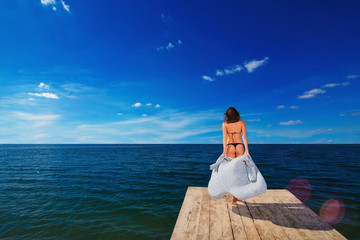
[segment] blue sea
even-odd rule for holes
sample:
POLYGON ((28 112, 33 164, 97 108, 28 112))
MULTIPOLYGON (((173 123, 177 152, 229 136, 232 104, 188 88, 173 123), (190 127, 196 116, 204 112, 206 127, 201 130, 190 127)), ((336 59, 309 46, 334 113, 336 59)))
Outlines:
MULTIPOLYGON (((207 187, 211 172, 208 166, 215 162, 222 151, 222 144, 189 144, 124 145, 0 145, 0 239, 170 239, 186 191, 188 186, 196 186, 207 187)), ((267 182, 268 188, 285 189, 293 179, 300 177, 308 180, 311 186, 311 195, 304 203, 318 214, 322 205, 329 199, 334 199, 343 203, 345 208, 345 215, 333 227, 349 239, 360 239, 360 145, 314 144, 249 144, 250 154, 267 182)))

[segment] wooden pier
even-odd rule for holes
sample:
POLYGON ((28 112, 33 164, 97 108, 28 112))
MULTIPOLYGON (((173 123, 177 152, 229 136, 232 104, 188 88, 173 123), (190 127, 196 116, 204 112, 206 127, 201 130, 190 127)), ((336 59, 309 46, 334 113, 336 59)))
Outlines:
POLYGON ((317 239, 321 240, 332 239, 347 239, 337 231, 303 203, 294 195, 286 189, 270 189, 265 193, 252 198, 237 202, 237 205, 231 205, 232 196, 228 194, 223 198, 219 199, 211 198, 206 188, 202 187, 193 187, 189 186, 187 190, 178 218, 171 237, 172 240, 179 239, 244 239, 252 240, 261 239, 278 239, 282 240, 303 239, 317 239))

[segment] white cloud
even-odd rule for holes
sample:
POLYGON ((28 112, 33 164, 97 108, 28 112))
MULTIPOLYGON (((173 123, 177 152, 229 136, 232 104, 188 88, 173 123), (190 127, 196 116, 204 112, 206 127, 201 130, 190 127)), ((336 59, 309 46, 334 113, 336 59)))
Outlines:
POLYGON ((278 109, 282 109, 286 107, 283 105, 278 105, 277 107, 278 109))
POLYGON ((297 106, 290 106, 291 109, 297 109, 299 107, 297 106))
POLYGON ((248 122, 257 122, 261 121, 261 119, 247 119, 248 122))
POLYGON ((124 114, 122 113, 117 113, 118 116, 122 116, 124 114))
POLYGON ((50 88, 50 86, 45 84, 42 82, 38 85, 39 88, 48 89, 50 88))
POLYGON ((157 48, 158 51, 166 49, 167 50, 169 50, 175 47, 174 44, 173 45, 170 41, 166 46, 161 46, 157 48))
POLYGON ((59 0, 61 1, 55 0, 41 0, 41 4, 44 6, 51 6, 51 9, 54 11, 58 10, 57 9, 56 5, 61 5, 65 11, 68 11, 66 12, 71 13, 70 8, 71 7, 67 4, 66 4, 64 0, 59 0))
POLYGON ((134 107, 139 107, 143 105, 139 102, 136 103, 131 106, 134 107))
POLYGON ((29 95, 41 97, 52 99, 59 99, 59 98, 56 94, 45 92, 43 93, 28 93, 29 95))
POLYGON ((347 86, 351 84, 348 82, 343 82, 341 83, 327 83, 321 87, 324 88, 330 88, 338 86, 347 86))
POLYGON ((156 103, 155 108, 160 108, 160 106, 161 105, 157 104, 156 103))
POLYGON ((360 78, 360 75, 348 75, 347 78, 350 79, 360 78))
POLYGON ((212 82, 216 80, 215 79, 209 76, 205 75, 202 76, 202 77, 204 80, 212 82))
POLYGON ((303 93, 303 95, 297 97, 300 99, 305 99, 312 98, 319 94, 323 94, 327 92, 326 91, 322 89, 318 88, 314 88, 316 89, 313 89, 303 93))
POLYGON ((184 43, 180 40, 179 39, 177 43, 180 45, 184 43))
POLYGON ((242 67, 239 65, 235 65, 228 68, 225 68, 224 71, 226 75, 233 74, 242 70, 242 67))
POLYGON ((64 0, 61 0, 61 2, 63 6, 63 7, 67 12, 71 13, 70 10, 70 6, 65 3, 64 0))
POLYGON ((278 124, 287 126, 290 125, 295 125, 304 123, 300 120, 294 120, 296 121, 291 120, 286 122, 281 122, 278 124))
POLYGON ((146 103, 146 106, 151 106, 153 104, 151 103, 146 103))
POLYGON ((267 62, 269 58, 268 57, 264 57, 264 59, 260 60, 254 60, 250 61, 245 64, 244 65, 244 66, 250 74, 252 72, 257 68, 263 65, 267 62))
POLYGON ((337 83, 327 83, 323 86, 321 87, 325 88, 327 87, 330 88, 335 87, 341 84, 337 83))
POLYGON ((216 76, 223 76, 224 74, 224 72, 220 70, 216 70, 216 76))
POLYGON ((149 116, 146 114, 142 114, 143 117, 149 116))
POLYGON ((54 0, 41 0, 41 4, 44 5, 52 5, 56 4, 56 1, 54 0))
POLYGON ((39 115, 30 113, 22 112, 18 112, 16 111, 12 113, 16 114, 14 115, 20 119, 30 121, 52 121, 56 120, 60 118, 60 115, 47 114, 45 115, 39 115))

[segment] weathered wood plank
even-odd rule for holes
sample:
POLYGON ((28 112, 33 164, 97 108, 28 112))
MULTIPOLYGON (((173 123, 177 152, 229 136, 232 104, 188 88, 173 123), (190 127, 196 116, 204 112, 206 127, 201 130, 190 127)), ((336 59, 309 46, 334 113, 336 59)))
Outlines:
POLYGON ((308 207, 299 200, 295 195, 291 194, 290 197, 280 198, 279 197, 279 201, 285 203, 288 208, 304 223, 308 229, 316 231, 319 235, 323 236, 323 239, 347 239, 342 235, 335 229, 318 215, 308 207))
POLYGON ((226 198, 229 213, 230 217, 231 225, 233 233, 234 239, 237 240, 247 240, 247 238, 240 213, 238 208, 237 205, 231 205, 232 197, 230 194, 227 194, 225 200, 226 198))
POLYGON ((273 205, 273 201, 264 201, 262 197, 260 196, 261 197, 254 198, 254 202, 256 202, 261 203, 259 207, 260 210, 264 218, 265 219, 271 223, 271 227, 272 235, 273 235, 275 239, 288 240, 290 240, 289 239, 282 228, 281 227, 278 223, 276 218, 275 217, 271 212, 269 208, 272 203, 273 205))
POLYGON ((206 187, 201 189, 202 193, 202 198, 201 209, 199 219, 199 223, 198 221, 199 227, 197 233, 196 239, 199 240, 208 240, 210 237, 210 228, 209 224, 210 220, 210 196, 206 187))
POLYGON ((240 213, 243 224, 247 238, 253 240, 260 240, 260 237, 255 226, 255 224, 252 218, 248 208, 245 200, 245 203, 240 201, 238 201, 237 204, 238 209, 240 213))
POLYGON ((187 226, 185 230, 185 238, 188 239, 195 239, 197 231, 199 224, 200 210, 202 202, 201 203, 203 192, 201 191, 201 187, 200 189, 196 188, 192 188, 192 189, 193 190, 188 193, 191 194, 192 201, 192 205, 189 217, 188 216, 188 221, 187 226))
POLYGON ((288 222, 292 220, 290 219, 282 212, 281 206, 274 201, 274 197, 265 195, 261 197, 263 200, 268 202, 269 206, 270 214, 272 214, 276 220, 276 222, 283 230, 289 239, 303 239, 302 237, 295 228, 293 228, 291 223, 288 222))
POLYGON ((210 214, 210 239, 233 239, 231 225, 229 216, 225 200, 225 198, 217 199, 213 199, 212 197, 210 207, 211 205, 210 214))
POLYGON ((194 189, 190 187, 189 186, 186 192, 184 200, 177 219, 171 238, 172 240, 183 239, 185 238, 185 231, 187 227, 188 217, 189 219, 193 198, 192 200, 192 195, 190 194, 194 189))
POLYGON ((195 187, 188 187, 182 206, 171 237, 172 240, 179 239, 234 239, 238 240, 269 239, 285 240, 294 239, 346 239, 330 225, 304 204, 293 194, 285 189, 272 189, 263 194, 257 196, 243 201, 238 201, 236 205, 231 205, 232 196, 228 194, 223 198, 219 199, 211 198, 208 192, 207 188, 195 187))

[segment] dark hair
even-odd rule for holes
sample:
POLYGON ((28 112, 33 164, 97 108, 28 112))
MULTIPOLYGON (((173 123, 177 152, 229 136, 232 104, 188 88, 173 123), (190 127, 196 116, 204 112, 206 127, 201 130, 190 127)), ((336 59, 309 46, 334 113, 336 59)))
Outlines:
POLYGON ((238 111, 233 107, 229 107, 225 113, 224 116, 224 120, 228 122, 226 123, 234 123, 239 121, 240 119, 240 115, 238 111))

